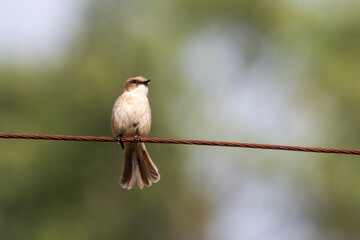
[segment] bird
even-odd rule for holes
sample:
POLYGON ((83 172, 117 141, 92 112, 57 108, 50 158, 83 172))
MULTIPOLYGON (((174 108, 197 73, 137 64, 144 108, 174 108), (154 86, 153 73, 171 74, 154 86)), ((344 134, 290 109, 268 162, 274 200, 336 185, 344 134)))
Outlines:
POLYGON ((142 189, 145 185, 149 187, 160 180, 160 175, 156 166, 150 157, 144 143, 140 142, 122 142, 122 137, 135 137, 135 139, 139 139, 142 137, 147 137, 150 131, 151 123, 151 110, 148 98, 148 87, 151 80, 141 76, 129 77, 125 82, 122 94, 118 97, 113 106, 111 120, 111 128, 112 134, 118 141, 124 150, 125 154, 124 162, 122 172, 119 183, 122 188, 129 189, 133 187, 136 180, 140 189, 142 189))

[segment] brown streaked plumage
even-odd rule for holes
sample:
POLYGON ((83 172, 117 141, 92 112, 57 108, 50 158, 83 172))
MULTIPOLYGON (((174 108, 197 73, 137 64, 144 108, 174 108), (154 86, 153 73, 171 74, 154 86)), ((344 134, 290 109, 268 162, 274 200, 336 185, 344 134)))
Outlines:
MULTIPOLYGON (((132 137, 136 136, 145 137, 149 134, 151 123, 151 112, 149 102, 147 97, 149 80, 141 76, 137 76, 126 79, 123 92, 116 101, 113 107, 111 122, 112 133, 114 137, 132 137)), ((125 156, 124 163, 120 184, 124 188, 131 189, 137 179, 139 188, 143 189, 143 186, 150 186, 160 180, 160 176, 157 168, 151 159, 147 151, 144 143, 124 143, 125 156)))

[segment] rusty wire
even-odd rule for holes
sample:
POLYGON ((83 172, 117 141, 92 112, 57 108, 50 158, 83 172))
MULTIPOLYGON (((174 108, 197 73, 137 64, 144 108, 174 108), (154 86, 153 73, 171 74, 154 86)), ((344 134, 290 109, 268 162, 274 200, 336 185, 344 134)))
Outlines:
MULTIPOLYGON (((246 148, 279 150, 308 152, 323 153, 349 154, 354 155, 360 155, 360 150, 342 149, 324 148, 306 147, 292 146, 280 145, 258 144, 250 143, 228 142, 213 141, 197 140, 173 139, 159 138, 136 138, 133 137, 129 138, 122 138, 122 142, 136 142, 153 143, 176 144, 199 145, 215 146, 236 147, 246 148)), ((27 139, 50 140, 79 141, 102 142, 117 142, 117 139, 112 137, 84 136, 56 135, 23 134, 0 133, 0 138, 7 139, 27 139)))

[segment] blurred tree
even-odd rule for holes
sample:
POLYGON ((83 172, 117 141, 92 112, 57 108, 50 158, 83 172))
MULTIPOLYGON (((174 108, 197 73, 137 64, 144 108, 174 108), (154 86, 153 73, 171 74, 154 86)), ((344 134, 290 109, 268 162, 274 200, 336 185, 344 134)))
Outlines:
MULTIPOLYGON (((182 165, 187 156, 178 147, 149 145, 149 151, 160 171, 163 180, 148 189, 127 191, 120 188, 118 181, 121 171, 123 152, 114 144, 63 143, 16 141, 4 141, 1 145, 2 158, 1 165, 0 227, 2 238, 7 239, 142 239, 146 238, 167 239, 202 239, 208 203, 197 193, 190 189, 183 182, 182 165)), ((29 132, 63 134, 96 135, 110 135, 110 116, 113 103, 122 90, 126 78, 135 75, 142 75, 153 79, 149 94, 153 115, 152 136, 172 136, 176 133, 168 121, 167 110, 180 94, 178 90, 182 83, 178 81, 174 55, 177 40, 175 36, 167 35, 173 21, 170 16, 160 16, 164 10, 160 3, 139 5, 135 2, 94 1, 90 4, 89 11, 85 18, 83 31, 79 33, 62 64, 54 67, 46 66, 41 70, 28 71, 20 66, 1 70, 2 79, 0 83, 1 109, 1 124, 3 132, 29 132)))
MULTIPOLYGON (((5 66, 0 69, 0 99, 1 105, 0 124, 3 132, 12 132, 91 135, 110 135, 110 117, 112 104, 121 92, 123 82, 127 77, 140 74, 152 79, 149 96, 153 112, 152 136, 176 136, 179 132, 168 119, 184 117, 170 109, 182 99, 180 89, 184 88, 179 60, 184 40, 207 25, 217 21, 235 26, 246 24, 279 44, 280 50, 301 58, 305 63, 302 83, 306 92, 299 93, 303 101, 310 101, 328 131, 324 143, 340 147, 357 148, 360 140, 359 113, 360 97, 359 93, 360 29, 359 4, 355 1, 338 2, 330 0, 317 8, 300 1, 217 1, 213 0, 203 1, 178 0, 172 1, 91 1, 83 23, 83 28, 69 48, 69 53, 62 63, 55 66, 45 65, 43 69, 29 69, 24 66, 5 66)), ((121 169, 123 152, 112 144, 15 141, 1 141, 0 182, 0 230, 3 239, 117 239, 121 238, 132 239, 154 238, 161 239, 205 239, 206 222, 211 212, 213 203, 184 183, 183 165, 186 155, 182 147, 149 145, 149 152, 159 168, 163 180, 149 189, 125 191, 117 184, 121 169)), ((360 239, 360 211, 358 205, 360 194, 356 184, 360 179, 359 174, 360 164, 356 157, 336 155, 315 156, 321 162, 308 179, 299 179, 300 184, 305 184, 311 199, 309 210, 323 239, 360 239)), ((255 39, 249 50, 255 57, 262 40, 255 39)))

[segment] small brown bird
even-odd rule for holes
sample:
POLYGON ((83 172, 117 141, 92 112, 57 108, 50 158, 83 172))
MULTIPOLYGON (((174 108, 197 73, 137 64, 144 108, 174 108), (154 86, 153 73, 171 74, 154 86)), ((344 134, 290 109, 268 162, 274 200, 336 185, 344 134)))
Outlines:
POLYGON ((121 141, 121 137, 145 137, 150 133, 151 119, 151 110, 147 96, 148 92, 148 87, 150 80, 141 76, 137 76, 126 79, 123 92, 118 98, 113 106, 111 122, 111 127, 113 136, 118 138, 125 151, 125 155, 123 171, 119 182, 122 188, 132 189, 136 179, 139 187, 141 190, 144 186, 150 186, 160 180, 160 176, 157 168, 151 159, 146 149, 145 144, 140 142, 136 143, 127 142, 123 144, 121 141))

